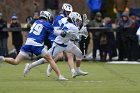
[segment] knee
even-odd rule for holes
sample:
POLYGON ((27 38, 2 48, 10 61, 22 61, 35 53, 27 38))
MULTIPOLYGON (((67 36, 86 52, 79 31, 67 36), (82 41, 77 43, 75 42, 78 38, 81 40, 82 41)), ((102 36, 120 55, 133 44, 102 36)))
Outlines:
POLYGON ((71 53, 67 53, 67 58, 69 59, 73 58, 73 54, 71 53))
POLYGON ((50 62, 51 59, 52 61, 52 59, 51 55, 47 54, 49 55, 45 55, 44 58, 47 59, 43 61, 47 61, 46 60, 50 62))
POLYGON ((63 53, 61 53, 56 56, 60 59, 63 57, 63 53))
POLYGON ((21 61, 20 60, 16 58, 17 59, 10 58, 12 59, 8 59, 11 60, 12 64, 14 65, 18 65, 21 61))
POLYGON ((68 62, 72 62, 74 59, 73 54, 71 53, 67 53, 67 56, 68 62))
POLYGON ((76 56, 76 60, 82 60, 82 52, 77 55, 76 56))
POLYGON ((20 63, 16 61, 12 64, 14 65, 18 65, 20 63))

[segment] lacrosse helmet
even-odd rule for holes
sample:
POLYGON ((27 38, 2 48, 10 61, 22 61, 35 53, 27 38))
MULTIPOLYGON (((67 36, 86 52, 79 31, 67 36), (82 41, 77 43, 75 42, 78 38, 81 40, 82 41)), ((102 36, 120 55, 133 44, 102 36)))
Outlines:
POLYGON ((47 11, 41 11, 40 13, 40 17, 39 15, 40 19, 42 17, 48 20, 50 20, 52 15, 47 11))
POLYGON ((62 7, 62 11, 63 10, 71 12, 73 11, 72 5, 68 4, 69 3, 64 3, 62 7))
POLYGON ((76 20, 82 21, 81 15, 77 12, 71 12, 69 15, 69 17, 74 24, 77 25, 76 21, 78 21, 76 20))

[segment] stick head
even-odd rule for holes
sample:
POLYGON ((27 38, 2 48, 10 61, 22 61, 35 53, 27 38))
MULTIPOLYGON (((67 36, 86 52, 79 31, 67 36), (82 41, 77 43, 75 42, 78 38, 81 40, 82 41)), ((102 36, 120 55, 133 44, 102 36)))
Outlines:
POLYGON ((88 18, 87 20, 87 15, 85 14, 83 14, 83 25, 86 26, 89 22, 88 18))

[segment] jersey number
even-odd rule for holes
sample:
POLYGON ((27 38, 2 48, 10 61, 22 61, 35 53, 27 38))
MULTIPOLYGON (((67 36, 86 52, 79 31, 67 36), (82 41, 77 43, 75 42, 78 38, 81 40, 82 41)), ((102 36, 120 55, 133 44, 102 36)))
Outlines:
POLYGON ((36 35, 40 35, 41 32, 43 28, 43 25, 41 24, 34 23, 32 27, 31 28, 30 32, 28 33, 32 33, 32 32, 36 35))

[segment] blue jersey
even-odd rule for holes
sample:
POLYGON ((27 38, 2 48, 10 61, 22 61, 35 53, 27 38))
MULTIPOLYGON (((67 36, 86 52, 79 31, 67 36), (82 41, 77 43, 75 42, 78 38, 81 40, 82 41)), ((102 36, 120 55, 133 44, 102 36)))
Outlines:
POLYGON ((44 47, 44 40, 47 33, 47 32, 52 33, 53 33, 53 27, 49 22, 45 22, 41 20, 36 20, 38 21, 35 21, 31 28, 30 33, 29 31, 28 37, 26 41, 25 45, 22 46, 20 51, 22 51, 21 53, 26 56, 26 53, 27 55, 30 51, 30 53, 34 53, 36 55, 42 55, 42 56, 46 55, 47 51, 44 47))
MULTIPOLYGON (((61 26, 59 22, 63 17, 64 19, 64 15, 59 15, 57 16, 56 16, 53 24, 54 28, 56 27, 60 27, 61 26)), ((54 41, 55 37, 56 39, 56 34, 55 36, 52 32, 49 37, 50 41, 54 41)))
POLYGON ((52 33, 53 33, 53 29, 54 30, 52 25, 50 24, 52 23, 41 21, 42 20, 39 20, 35 21, 35 22, 31 28, 31 29, 29 33, 28 38, 31 38, 36 42, 41 44, 44 43, 44 39, 46 35, 47 32, 52 33))
POLYGON ((59 27, 60 26, 59 21, 60 20, 65 17, 62 15, 58 15, 58 17, 57 15, 53 24, 54 27, 59 27))

